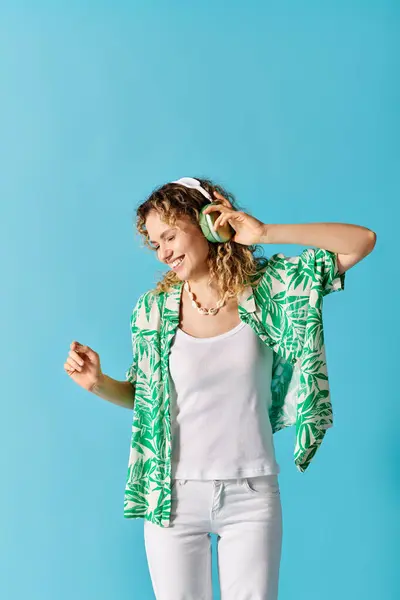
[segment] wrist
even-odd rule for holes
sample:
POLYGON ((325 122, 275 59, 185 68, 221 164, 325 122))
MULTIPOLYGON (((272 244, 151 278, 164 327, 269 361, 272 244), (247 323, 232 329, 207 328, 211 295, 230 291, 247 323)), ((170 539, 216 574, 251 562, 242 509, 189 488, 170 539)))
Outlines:
POLYGON ((270 243, 269 236, 269 228, 272 226, 269 224, 263 224, 262 226, 259 243, 261 244, 265 244, 270 243))
POLYGON ((104 389, 104 385, 106 376, 105 377, 104 373, 100 373, 98 377, 92 387, 91 390, 93 393, 98 394, 104 389))

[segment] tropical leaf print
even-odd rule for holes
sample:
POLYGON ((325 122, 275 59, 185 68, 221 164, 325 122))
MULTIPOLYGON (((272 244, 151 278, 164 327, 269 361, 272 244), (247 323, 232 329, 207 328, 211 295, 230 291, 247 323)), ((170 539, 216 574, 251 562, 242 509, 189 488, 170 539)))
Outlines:
MULTIPOLYGON (((302 473, 306 470, 319 447, 328 428, 332 426, 333 421, 324 343, 322 309, 324 296, 344 289, 345 275, 338 274, 337 255, 327 250, 307 248, 298 256, 286 257, 281 253, 271 256, 256 283, 244 290, 238 305, 240 319, 252 327, 261 341, 273 350, 271 393, 272 399, 269 414, 273 433, 295 424, 296 434, 294 456, 295 465, 302 473)), ((131 444, 125 490, 124 516, 128 518, 144 518, 166 528, 170 523, 171 497, 171 435, 169 375, 168 370, 170 348, 178 325, 182 283, 178 283, 169 293, 156 294, 151 290, 140 297, 132 312, 131 329, 133 357, 132 364, 126 372, 126 379, 135 385, 135 408, 133 416, 131 444)))

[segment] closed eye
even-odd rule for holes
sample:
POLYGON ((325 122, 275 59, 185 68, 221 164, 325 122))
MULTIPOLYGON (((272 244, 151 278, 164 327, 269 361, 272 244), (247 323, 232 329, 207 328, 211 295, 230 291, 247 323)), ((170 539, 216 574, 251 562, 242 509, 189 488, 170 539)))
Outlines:
MULTIPOLYGON (((170 238, 167 238, 168 243, 169 242, 174 240, 175 238, 175 236, 171 236, 170 238)), ((154 245, 151 247, 155 250, 158 250, 159 248, 159 246, 154 246, 154 245)))

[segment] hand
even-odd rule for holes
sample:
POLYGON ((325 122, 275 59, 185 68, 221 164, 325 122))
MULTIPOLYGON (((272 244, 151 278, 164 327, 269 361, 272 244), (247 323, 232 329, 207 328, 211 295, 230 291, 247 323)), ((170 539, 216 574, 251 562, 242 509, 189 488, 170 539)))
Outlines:
POLYGON ((220 202, 219 204, 208 206, 203 213, 215 212, 213 211, 222 212, 213 225, 215 229, 227 223, 229 223, 236 233, 232 239, 232 241, 245 245, 261 244, 266 235, 266 224, 251 216, 242 211, 234 210, 231 203, 219 193, 214 190, 214 194, 220 202))
POLYGON ((98 382, 102 374, 100 364, 99 355, 90 348, 77 342, 72 342, 67 360, 64 365, 64 369, 74 382, 90 392, 98 382))

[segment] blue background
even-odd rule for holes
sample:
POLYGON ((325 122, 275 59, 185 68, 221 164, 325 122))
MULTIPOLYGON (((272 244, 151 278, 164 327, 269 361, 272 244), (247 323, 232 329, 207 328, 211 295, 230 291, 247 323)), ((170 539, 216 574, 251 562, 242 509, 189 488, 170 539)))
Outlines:
MULTIPOLYGON (((135 208, 155 186, 183 176, 207 176, 227 187, 250 212, 267 223, 345 222, 368 226, 378 234, 375 250, 346 274, 346 290, 326 297, 324 311, 326 347, 335 422, 308 470, 301 475, 293 464, 294 428, 275 434, 284 514, 284 541, 279 600, 394 599, 400 596, 398 561, 400 475, 398 366, 399 96, 399 39, 400 5, 394 1, 223 2, 219 0, 196 2, 51 1, 3 1, 0 6, 0 171, 2 284, 1 486, 0 597, 7 599, 153 599, 143 540, 143 520, 123 519, 123 496, 128 461, 132 413, 82 390, 63 372, 71 341, 75 339, 99 352, 104 373, 121 381, 131 361, 130 314, 139 295, 154 285, 163 268, 134 232, 135 208)), ((300 253, 301 245, 264 246, 265 255, 300 253)))

